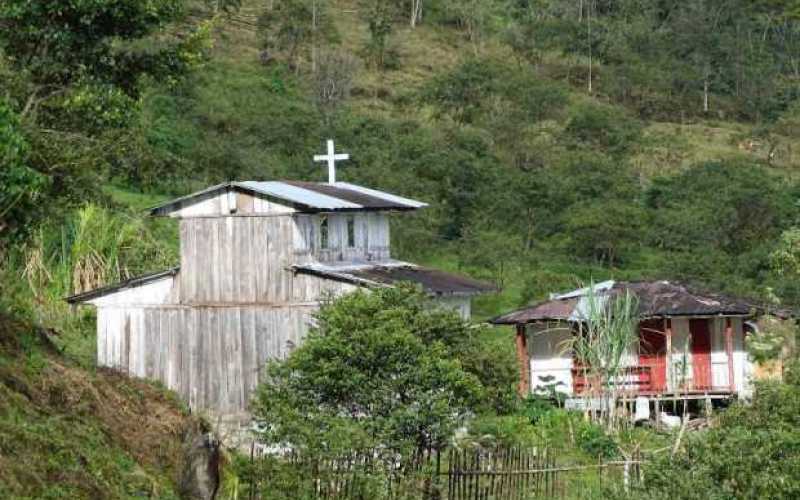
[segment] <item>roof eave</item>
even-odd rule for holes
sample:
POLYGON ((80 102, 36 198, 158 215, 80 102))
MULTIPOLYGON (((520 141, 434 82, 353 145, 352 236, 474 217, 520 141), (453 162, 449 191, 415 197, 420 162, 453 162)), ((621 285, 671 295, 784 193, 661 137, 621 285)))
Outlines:
POLYGON ((148 284, 155 281, 169 277, 174 277, 180 271, 180 265, 172 268, 162 271, 131 278, 122 282, 109 285, 63 298, 63 300, 70 304, 77 304, 82 303, 128 288, 134 288, 148 284))

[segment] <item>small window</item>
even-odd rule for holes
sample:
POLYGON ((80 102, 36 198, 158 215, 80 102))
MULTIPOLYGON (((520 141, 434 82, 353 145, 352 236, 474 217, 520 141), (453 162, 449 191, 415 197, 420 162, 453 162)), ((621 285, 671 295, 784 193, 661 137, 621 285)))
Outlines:
POLYGON ((323 249, 328 249, 329 245, 329 237, 328 220, 327 216, 321 216, 320 227, 320 247, 323 249))
POLYGON ((347 245, 350 249, 355 247, 355 220, 354 216, 349 216, 347 219, 347 245))

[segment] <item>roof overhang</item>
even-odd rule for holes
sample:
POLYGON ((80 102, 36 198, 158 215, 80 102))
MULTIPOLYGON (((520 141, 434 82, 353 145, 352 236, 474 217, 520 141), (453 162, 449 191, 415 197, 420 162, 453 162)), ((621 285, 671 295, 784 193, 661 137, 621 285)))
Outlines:
POLYGON ((295 272, 317 276, 322 278, 335 280, 369 288, 391 287, 404 282, 408 282, 419 285, 428 296, 471 296, 500 291, 496 286, 470 278, 434 269, 426 268, 402 261, 387 261, 379 263, 369 263, 350 265, 331 265, 313 264, 292 266, 295 272))
POLYGON ((165 216, 186 204, 212 193, 231 190, 260 196, 277 203, 289 206, 300 212, 312 213, 329 212, 394 211, 410 211, 429 206, 426 203, 377 190, 344 182, 337 182, 333 184, 293 181, 234 181, 220 184, 159 204, 148 209, 152 216, 165 216))
POLYGON ((139 287, 159 280, 174 277, 179 271, 181 267, 177 266, 166 270, 145 274, 114 284, 109 285, 92 290, 77 294, 64 298, 67 303, 74 304, 83 303, 101 297, 127 289, 139 287))
MULTIPOLYGON (((638 317, 642 319, 665 318, 738 317, 753 317, 766 312, 764 308, 752 304, 744 300, 728 297, 714 293, 700 293, 686 286, 666 281, 617 282, 607 281, 593 286, 594 294, 603 304, 610 297, 629 292, 636 297, 639 310, 638 317)), ((585 320, 586 316, 588 298, 592 289, 586 287, 562 294, 553 294, 548 300, 492 318, 489 323, 500 325, 512 324, 517 325, 539 322, 557 321, 580 322, 585 320)))

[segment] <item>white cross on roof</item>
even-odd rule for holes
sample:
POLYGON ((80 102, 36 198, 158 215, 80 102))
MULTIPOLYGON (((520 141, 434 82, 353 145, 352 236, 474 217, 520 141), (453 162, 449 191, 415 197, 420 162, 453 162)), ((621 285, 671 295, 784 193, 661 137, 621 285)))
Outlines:
POLYGON ((314 161, 321 162, 327 162, 328 166, 328 184, 335 184, 336 180, 335 171, 335 164, 336 160, 349 160, 349 154, 335 154, 334 141, 329 139, 327 142, 327 154, 314 156, 314 161))

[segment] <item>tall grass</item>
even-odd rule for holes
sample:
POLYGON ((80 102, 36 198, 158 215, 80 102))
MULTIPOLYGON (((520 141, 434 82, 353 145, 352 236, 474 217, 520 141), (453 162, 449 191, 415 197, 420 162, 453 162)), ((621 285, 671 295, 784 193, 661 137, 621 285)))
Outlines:
POLYGON ((65 223, 40 226, 25 246, 10 250, 0 258, 0 278, 4 284, 0 306, 14 311, 17 315, 26 316, 40 325, 60 331, 63 347, 86 361, 93 357, 93 315, 90 309, 69 307, 63 299, 71 294, 83 292, 126 279, 145 272, 162 269, 176 264, 178 259, 173 242, 163 240, 155 236, 146 220, 135 214, 120 213, 92 204, 87 204, 67 216, 65 223))
POLYGON ((585 300, 587 307, 579 324, 579 332, 568 342, 575 359, 580 361, 588 387, 587 393, 591 397, 599 398, 602 402, 600 416, 609 431, 614 430, 616 421, 615 414, 616 405, 624 372, 626 354, 630 353, 638 339, 637 330, 639 322, 637 298, 627 290, 619 294, 598 294, 592 282, 588 288, 585 300))

